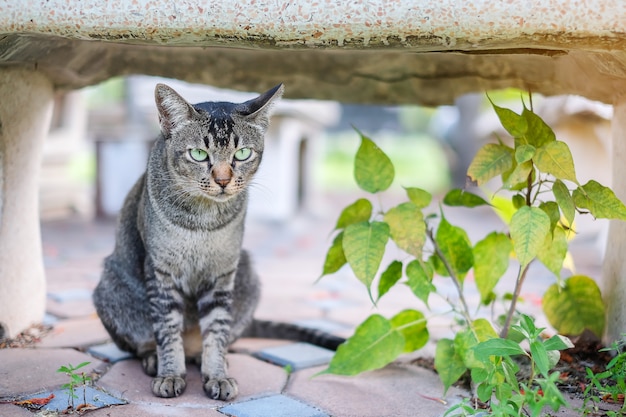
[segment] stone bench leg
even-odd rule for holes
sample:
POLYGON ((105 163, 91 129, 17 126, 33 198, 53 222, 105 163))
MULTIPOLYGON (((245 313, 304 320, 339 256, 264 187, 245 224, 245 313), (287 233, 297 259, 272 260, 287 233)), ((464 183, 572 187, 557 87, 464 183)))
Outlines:
POLYGON ((48 131, 53 107, 53 86, 41 72, 16 68, 0 68, 0 337, 13 337, 33 323, 41 322, 44 316, 46 291, 41 245, 38 206, 38 185, 43 143, 48 131))

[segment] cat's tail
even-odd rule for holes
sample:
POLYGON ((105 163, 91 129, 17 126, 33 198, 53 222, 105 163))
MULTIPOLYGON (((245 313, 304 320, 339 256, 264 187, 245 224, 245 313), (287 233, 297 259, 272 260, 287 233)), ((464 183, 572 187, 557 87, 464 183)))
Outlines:
POLYGON ((345 339, 320 330, 290 323, 260 320, 254 319, 250 325, 241 336, 245 337, 268 338, 290 340, 310 343, 325 348, 332 350, 337 350, 338 346, 343 343, 345 339))

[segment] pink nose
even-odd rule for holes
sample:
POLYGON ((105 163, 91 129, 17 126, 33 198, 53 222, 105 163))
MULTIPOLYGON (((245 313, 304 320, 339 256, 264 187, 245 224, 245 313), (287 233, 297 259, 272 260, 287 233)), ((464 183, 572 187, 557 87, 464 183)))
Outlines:
POLYGON ((215 178, 215 182, 221 186, 222 188, 226 187, 229 183, 231 179, 230 177, 226 178, 215 178))

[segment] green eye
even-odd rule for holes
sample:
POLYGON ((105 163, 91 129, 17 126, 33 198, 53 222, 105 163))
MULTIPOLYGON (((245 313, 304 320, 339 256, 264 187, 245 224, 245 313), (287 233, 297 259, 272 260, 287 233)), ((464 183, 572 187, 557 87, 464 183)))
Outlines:
POLYGON ((243 161, 247 159, 251 156, 252 150, 248 148, 242 148, 235 152, 234 157, 235 159, 239 161, 243 161))
POLYGON ((208 158, 208 153, 205 151, 201 149, 196 148, 190 150, 189 153, 192 159, 199 162, 206 161, 208 158))

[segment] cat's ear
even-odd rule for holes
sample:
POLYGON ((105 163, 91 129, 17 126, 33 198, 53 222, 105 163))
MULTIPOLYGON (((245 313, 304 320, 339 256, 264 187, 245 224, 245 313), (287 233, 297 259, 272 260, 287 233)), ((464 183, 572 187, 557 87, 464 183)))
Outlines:
POLYGON ((282 83, 267 91, 256 98, 237 105, 235 108, 236 112, 248 119, 252 119, 257 123, 266 126, 270 117, 272 108, 282 95, 284 91, 284 87, 282 83))
POLYGON ((191 119, 196 114, 196 110, 184 99, 175 91, 170 87, 164 84, 157 84, 155 88, 155 100, 162 132, 167 137, 176 126, 183 122, 191 119))

